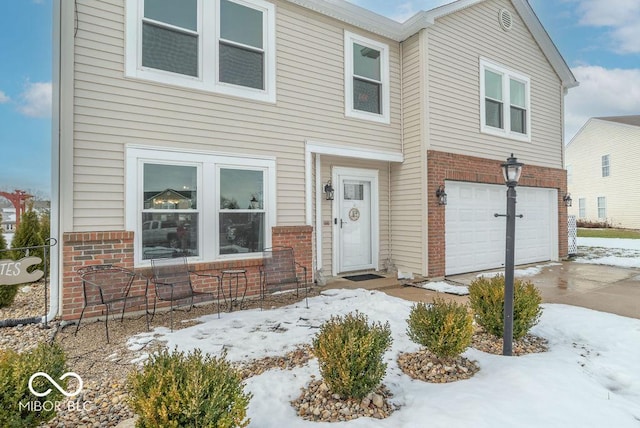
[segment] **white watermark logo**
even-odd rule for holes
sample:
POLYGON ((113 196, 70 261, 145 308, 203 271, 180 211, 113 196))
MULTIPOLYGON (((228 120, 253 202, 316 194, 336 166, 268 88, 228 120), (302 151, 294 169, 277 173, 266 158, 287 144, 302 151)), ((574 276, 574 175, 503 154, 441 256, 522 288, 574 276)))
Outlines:
POLYGON ((57 390, 67 397, 72 397, 78 394, 82 391, 83 385, 83 381, 81 377, 77 374, 73 372, 68 372, 62 375, 58 380, 63 380, 70 376, 76 378, 78 382, 78 387, 74 392, 70 393, 65 390, 45 372, 37 372, 32 375, 29 380, 28 385, 30 392, 34 395, 38 397, 44 397, 48 395, 52 392, 51 388, 50 388, 43 392, 39 392, 34 390, 33 385, 33 381, 39 376, 46 378, 57 390))
MULTIPOLYGON (((81 393, 83 388, 83 380, 76 372, 66 372, 58 379, 62 381, 69 377, 77 379, 77 386, 75 390, 71 392, 67 391, 48 374, 44 372, 36 372, 29 378, 28 385, 29 390, 35 397, 46 397, 54 391, 49 387, 46 391, 40 392, 35 390, 33 384, 35 379, 39 377, 43 377, 56 389, 66 397, 71 398, 81 393)), ((48 401, 32 401, 25 403, 19 402, 20 411, 25 410, 38 412, 45 411, 59 411, 63 409, 70 411, 89 411, 91 402, 88 401, 82 402, 69 401, 65 402, 46 400, 48 401)))

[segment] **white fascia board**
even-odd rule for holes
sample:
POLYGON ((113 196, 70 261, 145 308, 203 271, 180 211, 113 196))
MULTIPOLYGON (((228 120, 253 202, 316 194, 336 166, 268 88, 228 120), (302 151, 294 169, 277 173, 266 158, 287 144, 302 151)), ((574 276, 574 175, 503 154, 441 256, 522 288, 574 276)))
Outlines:
POLYGON ((374 160, 390 162, 403 162, 404 158, 403 154, 399 152, 388 152, 369 149, 350 147, 340 146, 314 141, 306 140, 305 152, 310 153, 315 153, 323 155, 330 155, 355 158, 369 160, 374 160))

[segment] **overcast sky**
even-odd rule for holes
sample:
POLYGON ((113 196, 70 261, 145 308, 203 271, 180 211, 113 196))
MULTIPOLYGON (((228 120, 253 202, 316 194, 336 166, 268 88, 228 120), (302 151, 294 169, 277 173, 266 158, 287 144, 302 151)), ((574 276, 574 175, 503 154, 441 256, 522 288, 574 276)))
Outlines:
MULTIPOLYGON (((640 114, 640 0, 529 0, 532 6, 580 83, 578 88, 571 89, 566 99, 566 143, 590 117, 640 114)), ((0 16, 0 141, 0 190, 24 189, 50 194, 51 48, 51 24, 52 0, 2 0, 3 12, 0 16)), ((440 0, 350 0, 359 5, 401 22, 421 10, 427 10, 451 2, 440 0)))

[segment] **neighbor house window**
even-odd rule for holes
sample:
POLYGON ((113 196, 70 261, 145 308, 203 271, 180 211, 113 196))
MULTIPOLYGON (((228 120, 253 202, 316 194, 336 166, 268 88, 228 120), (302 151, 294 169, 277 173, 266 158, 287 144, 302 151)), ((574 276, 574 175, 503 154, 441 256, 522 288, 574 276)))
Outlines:
POLYGON ((388 45, 345 31, 345 112, 346 116, 386 123, 390 122, 389 101, 389 49, 388 45))
POLYGON ((526 76, 485 60, 480 60, 481 116, 481 131, 487 133, 519 140, 530 141, 530 79, 526 76))
POLYGON ((579 198, 578 201, 579 214, 579 218, 586 218, 586 198, 579 198))
POLYGON ((568 165, 566 166, 567 176, 567 184, 572 184, 573 182, 573 170, 572 165, 568 165))
POLYGON ((259 100, 275 102, 275 6, 263 0, 127 0, 126 29, 126 75, 165 83, 259 100))
POLYGON ((606 219, 606 198, 604 197, 598 197, 597 200, 598 218, 601 219, 606 219))
POLYGON ((610 159, 609 155, 603 155, 601 159, 602 177, 608 177, 610 174, 610 159))
POLYGON ((145 265, 150 259, 183 256, 200 260, 212 260, 258 256, 262 250, 271 244, 270 232, 275 220, 275 160, 270 159, 198 153, 189 153, 139 148, 130 148, 127 152, 127 229, 135 231, 135 259, 137 264, 145 265))

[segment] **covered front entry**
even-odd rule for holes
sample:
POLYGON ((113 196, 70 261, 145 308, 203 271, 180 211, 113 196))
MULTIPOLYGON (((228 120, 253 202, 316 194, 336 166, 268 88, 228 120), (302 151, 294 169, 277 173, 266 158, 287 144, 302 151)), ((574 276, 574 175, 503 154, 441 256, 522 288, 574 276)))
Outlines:
POLYGON ((333 206, 333 249, 335 256, 333 266, 334 274, 370 269, 377 269, 379 240, 378 211, 378 171, 367 169, 334 167, 332 173, 332 180, 335 185, 335 202, 333 206))
MULTIPOLYGON (((502 185, 451 181, 446 181, 446 189, 448 196, 445 217, 445 264, 445 274, 449 275, 503 267, 505 259, 505 240, 506 228, 505 217, 497 217, 493 214, 504 214, 506 210, 506 187, 502 185)), ((515 257, 516 265, 558 259, 558 220, 557 189, 526 187, 518 186, 516 212, 524 217, 516 219, 516 240, 515 257)))

